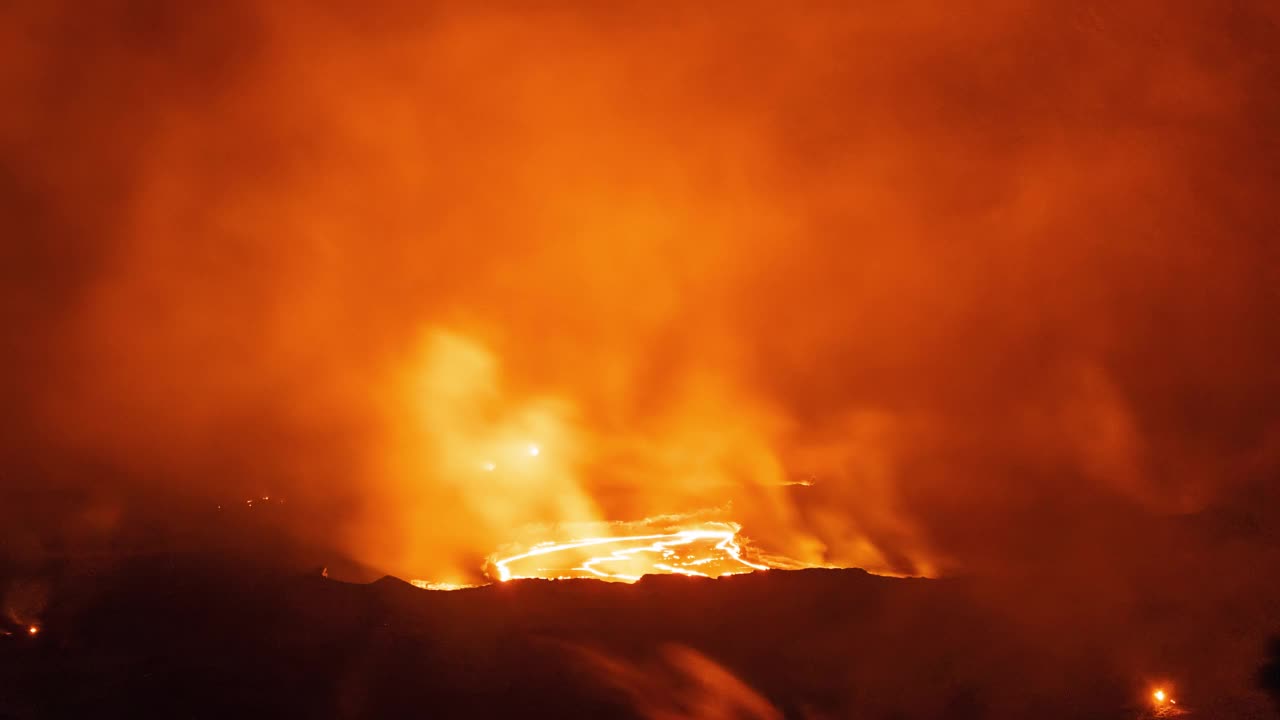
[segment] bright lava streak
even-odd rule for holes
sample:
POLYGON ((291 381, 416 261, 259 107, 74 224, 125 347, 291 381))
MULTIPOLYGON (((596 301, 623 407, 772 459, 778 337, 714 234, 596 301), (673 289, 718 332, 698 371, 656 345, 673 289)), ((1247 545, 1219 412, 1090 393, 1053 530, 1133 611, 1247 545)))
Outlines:
POLYGON ((412 585, 420 589, 436 591, 454 591, 479 587, 478 585, 465 583, 443 582, 436 582, 419 579, 413 579, 408 581, 412 585))
POLYGON ((558 543, 543 543, 526 552, 493 562, 500 582, 528 578, 594 577, 609 581, 635 582, 645 573, 678 574, 701 577, 715 577, 770 568, 742 558, 742 549, 736 541, 736 530, 690 529, 672 533, 590 538, 558 543), (574 559, 585 556, 579 563, 558 569, 541 567, 532 573, 516 574, 509 566, 513 563, 560 553, 574 559), (623 547, 598 554, 580 550, 618 544, 623 547), (644 554, 657 554, 656 558, 646 561, 644 554), (713 549, 698 546, 714 542, 713 549), (709 567, 714 564, 725 568, 709 567), (682 552, 672 549, 680 547, 682 552))

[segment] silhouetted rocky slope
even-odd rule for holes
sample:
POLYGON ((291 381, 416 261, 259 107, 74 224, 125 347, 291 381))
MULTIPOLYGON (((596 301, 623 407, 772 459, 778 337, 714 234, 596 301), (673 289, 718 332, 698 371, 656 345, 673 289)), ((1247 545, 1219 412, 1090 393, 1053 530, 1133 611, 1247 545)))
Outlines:
MULTIPOLYGON (((706 697, 749 693, 787 717, 952 718, 1136 717, 1144 699, 1143 668, 1130 667, 1132 637, 1083 635, 1068 622, 1036 628, 996 610, 976 581, 885 578, 854 570, 776 571, 711 580, 653 575, 633 585, 580 581, 522 581, 452 592, 424 591, 390 577, 362 586, 209 556, 153 556, 117 566, 111 573, 66 578, 51 596, 39 637, 0 637, 0 717, 221 717, 252 715, 288 717, 634 717, 652 703, 677 709, 689 717, 710 717, 706 697)), ((1202 697, 1229 697, 1237 717, 1261 712, 1263 698, 1235 697, 1225 688, 1196 688, 1202 697)))

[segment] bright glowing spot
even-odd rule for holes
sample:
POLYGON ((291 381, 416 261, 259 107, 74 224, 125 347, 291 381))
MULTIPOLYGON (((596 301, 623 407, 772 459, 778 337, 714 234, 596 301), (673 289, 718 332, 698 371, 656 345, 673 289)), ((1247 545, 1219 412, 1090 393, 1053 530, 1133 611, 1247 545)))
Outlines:
POLYGON ((531 444, 528 448, 528 454, 531 456, 538 456, 540 453, 540 449, 536 444, 531 444))
POLYGON ((473 584, 446 582, 436 582, 419 579, 413 579, 408 582, 415 587, 426 590, 439 591, 453 591, 477 587, 480 587, 473 584))
POLYGON ((688 529, 669 533, 590 538, 558 543, 550 542, 541 544, 524 553, 494 561, 498 581, 504 582, 518 578, 550 578, 593 577, 610 581, 635 582, 644 574, 653 572, 704 577, 716 577, 769 568, 743 558, 741 546, 736 542, 736 529, 688 529), (515 572, 509 565, 514 563, 528 568, 515 572), (672 547, 680 547, 695 554, 676 553, 672 547))
POLYGON ((496 468, 496 463, 489 461, 491 462, 485 462, 482 467, 485 472, 493 472, 496 468))
POLYGON ((1165 702, 1167 695, 1162 689, 1158 689, 1153 692, 1153 697, 1157 703, 1161 703, 1165 702))
POLYGON ((33 636, 39 633, 39 628, 33 625, 28 628, 28 633, 33 636))

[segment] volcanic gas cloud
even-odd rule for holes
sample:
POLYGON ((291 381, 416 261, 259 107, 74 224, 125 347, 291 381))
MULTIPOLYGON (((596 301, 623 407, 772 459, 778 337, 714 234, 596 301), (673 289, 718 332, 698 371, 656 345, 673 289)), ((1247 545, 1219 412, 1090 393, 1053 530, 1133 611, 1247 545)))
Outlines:
POLYGON ((0 244, 0 474, 15 502, 0 503, 5 546, 24 556, 195 541, 192 518, 257 497, 289 498, 271 517, 285 535, 401 576, 462 585, 524 575, 629 578, 648 571, 720 575, 764 566, 841 565, 912 576, 971 572, 1036 577, 1050 607, 1073 576, 1106 590, 1072 602, 1085 610, 1143 590, 1139 575, 1210 557, 1221 576, 1245 579, 1259 563, 1237 524, 1199 525, 1186 537, 1165 532, 1168 519, 1215 511, 1276 513, 1271 479, 1280 471, 1280 322, 1280 232, 1276 12, 1270 3, 1022 3, 736 4, 732 9, 640 3, 380 3, 374 8, 296 2, 186 4, 110 1, 9 3, 0 12, 0 199, 6 240, 0 244))

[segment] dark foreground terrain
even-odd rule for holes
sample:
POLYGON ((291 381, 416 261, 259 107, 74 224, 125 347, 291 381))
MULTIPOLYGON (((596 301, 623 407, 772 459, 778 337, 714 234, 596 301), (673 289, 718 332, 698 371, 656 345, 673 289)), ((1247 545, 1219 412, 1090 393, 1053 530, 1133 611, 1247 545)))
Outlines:
POLYGON ((1261 664, 1265 637, 1256 637, 1258 654, 1224 664, 1221 635, 1199 642, 1181 613, 1153 606, 1142 613, 1153 622, 1111 626, 1088 615, 1051 617, 997 611, 999 593, 969 581, 884 578, 853 570, 777 571, 713 580, 653 575, 632 586, 585 581, 523 581, 453 592, 424 591, 392 578, 356 585, 210 555, 140 557, 103 572, 61 578, 40 617, 37 635, 8 618, 0 639, 0 717, 331 717, 974 718, 1150 717, 1152 682, 1172 683, 1180 692, 1177 713, 1197 717, 1271 717, 1265 696, 1249 687, 1247 663, 1261 664))

